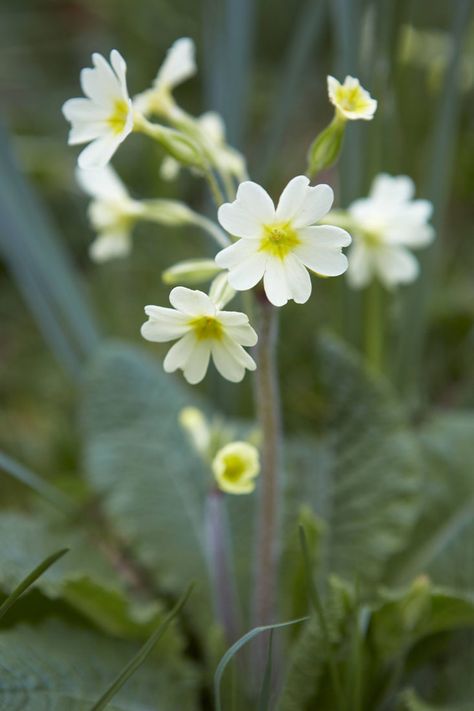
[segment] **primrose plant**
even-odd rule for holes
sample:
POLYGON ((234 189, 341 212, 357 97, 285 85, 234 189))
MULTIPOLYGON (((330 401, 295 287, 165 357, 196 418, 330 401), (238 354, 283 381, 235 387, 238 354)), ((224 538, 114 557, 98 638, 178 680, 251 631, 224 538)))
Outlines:
MULTIPOLYGON (((343 83, 328 76, 328 96, 334 108, 334 118, 310 145, 305 173, 291 178, 275 203, 265 188, 248 179, 245 158, 226 143, 224 124, 213 111, 195 118, 178 106, 172 90, 196 72, 192 40, 182 37, 171 46, 151 87, 131 99, 127 88, 125 60, 113 49, 109 61, 99 54, 93 54, 93 68, 81 71, 81 87, 86 97, 66 101, 62 112, 71 124, 69 144, 88 144, 78 156, 78 182, 91 197, 90 220, 97 234, 89 253, 98 262, 130 253, 134 224, 143 220, 169 225, 198 225, 216 242, 215 259, 188 260, 168 268, 163 280, 173 287, 169 296, 170 306, 148 305, 141 335, 150 342, 173 342, 163 362, 166 373, 181 370, 189 384, 202 382, 212 362, 222 377, 238 384, 248 371, 254 371, 259 440, 252 442, 228 433, 216 443, 215 430, 198 411, 184 411, 182 422, 198 453, 208 462, 215 503, 227 495, 246 495, 258 489, 254 598, 252 606, 255 624, 265 625, 276 621, 276 586, 279 551, 281 423, 276 353, 279 309, 291 301, 304 305, 312 296, 312 277, 338 277, 347 272, 350 287, 361 288, 376 279, 390 289, 415 278, 419 267, 410 250, 428 244, 434 235, 428 223, 432 206, 425 201, 413 200, 414 186, 409 177, 376 176, 369 197, 355 201, 346 211, 331 211, 335 194, 328 184, 311 185, 310 180, 337 161, 348 121, 373 119, 378 104, 355 78, 348 76, 343 83), (109 163, 115 152, 131 132, 142 133, 162 146, 165 156, 160 170, 166 179, 173 179, 183 167, 206 180, 215 202, 217 221, 198 213, 180 201, 160 198, 139 200, 132 197, 109 163), (240 311, 227 308, 239 291, 240 311), (211 281, 209 291, 188 288, 211 281), (342 251, 350 246, 349 256, 342 251)), ((219 536, 222 513, 214 507, 209 509, 211 539, 219 536)), ((230 604, 225 591, 216 589, 217 613, 230 604)), ((235 628, 227 622, 232 616, 222 613, 222 620, 231 642, 235 640, 235 628)), ((214 575, 217 587, 223 575, 214 575)), ((225 565, 219 556, 214 565, 225 565)))

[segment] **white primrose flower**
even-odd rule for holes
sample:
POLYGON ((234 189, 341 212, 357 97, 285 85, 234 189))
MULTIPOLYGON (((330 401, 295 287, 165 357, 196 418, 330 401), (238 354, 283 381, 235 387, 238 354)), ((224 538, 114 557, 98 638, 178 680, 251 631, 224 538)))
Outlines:
POLYGON ((216 255, 216 265, 229 270, 228 281, 235 290, 246 290, 255 286, 262 278, 267 299, 276 306, 283 306, 290 299, 303 304, 309 299, 312 288, 308 269, 321 276, 338 276, 347 270, 347 259, 340 249, 350 244, 351 238, 347 232, 339 227, 314 224, 328 213, 333 201, 333 190, 327 185, 310 186, 308 177, 298 176, 290 181, 284 190, 276 207, 266 191, 256 183, 247 181, 240 184, 235 202, 220 206, 217 217, 222 225, 230 234, 242 238, 216 255))
POLYGON ((100 169, 92 170, 82 170, 78 168, 76 172, 77 181, 82 189, 93 198, 89 206, 88 215, 93 228, 97 231, 98 235, 90 248, 90 257, 97 262, 104 262, 112 258, 128 256, 131 249, 131 231, 135 220, 143 214, 144 209, 141 203, 132 199, 121 180, 111 166, 108 165, 100 169))
POLYGON ((136 109, 145 115, 156 113, 166 113, 173 108, 170 99, 171 93, 174 88, 185 81, 196 73, 195 48, 193 40, 189 38, 180 38, 174 42, 168 51, 153 83, 152 88, 137 95, 133 102, 136 109))
POLYGON ((186 380, 192 384, 199 383, 205 376, 211 355, 217 369, 223 377, 233 382, 239 382, 243 379, 246 369, 255 370, 256 366, 255 362, 242 346, 253 346, 257 341, 257 335, 249 323, 248 317, 244 313, 220 310, 209 296, 202 291, 177 286, 171 291, 169 299, 173 309, 150 305, 145 307, 145 312, 150 319, 142 325, 141 332, 142 336, 149 341, 162 342, 177 340, 164 359, 164 368, 167 373, 182 369, 186 380))
POLYGON ((415 187, 413 181, 407 176, 392 177, 386 174, 380 174, 374 180, 368 197, 354 201, 348 209, 354 232, 354 242, 349 255, 349 268, 347 274, 350 285, 357 289, 368 285, 376 276, 388 288, 393 288, 398 284, 412 282, 419 274, 419 263, 409 249, 427 246, 434 238, 434 229, 428 222, 432 213, 432 204, 426 200, 414 200, 415 187))
POLYGON ((377 108, 377 101, 370 96, 369 92, 362 87, 358 79, 347 75, 343 84, 332 76, 328 76, 327 81, 329 98, 331 102, 336 108, 339 115, 345 119, 352 120, 371 120, 373 117, 377 108))
POLYGON ((71 124, 68 142, 72 145, 92 142, 79 154, 78 165, 85 169, 102 167, 108 163, 120 144, 133 129, 133 116, 132 103, 129 97, 126 82, 126 63, 117 50, 111 50, 110 65, 100 53, 92 54, 94 69, 86 68, 81 71, 80 80, 83 91, 87 98, 76 98, 66 101, 62 108, 64 116, 71 124))

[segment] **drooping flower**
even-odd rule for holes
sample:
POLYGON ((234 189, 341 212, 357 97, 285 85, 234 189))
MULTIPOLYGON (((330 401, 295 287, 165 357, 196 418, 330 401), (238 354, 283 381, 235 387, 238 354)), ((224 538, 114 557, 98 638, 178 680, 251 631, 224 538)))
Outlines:
POLYGON ((347 270, 347 259, 340 249, 350 244, 351 238, 347 232, 339 227, 325 225, 314 226, 329 210, 333 201, 333 190, 327 185, 310 186, 308 177, 298 176, 290 181, 282 193, 276 208, 266 191, 256 183, 247 181, 240 184, 235 202, 221 205, 218 214, 219 223, 231 234, 240 238, 237 242, 219 252, 216 257, 217 265, 230 271, 228 277, 231 286, 237 290, 246 290, 252 288, 262 279, 267 299, 276 306, 283 306, 290 299, 303 304, 309 299, 312 288, 308 269, 321 276, 338 276, 347 270))
POLYGON ((94 68, 82 69, 80 76, 81 86, 87 98, 74 98, 65 102, 62 109, 65 117, 71 124, 68 141, 70 145, 90 143, 79 155, 78 164, 82 169, 99 168, 105 166, 123 141, 133 129, 133 111, 126 84, 126 62, 117 50, 111 50, 110 63, 100 54, 95 52, 92 56, 94 68))
POLYGON ((85 170, 77 169, 76 176, 79 184, 84 191, 93 198, 89 206, 88 215, 93 228, 97 231, 98 235, 90 247, 90 255, 93 260, 99 262, 104 262, 112 258, 128 256, 131 249, 131 231, 134 223, 144 212, 144 208, 141 203, 132 199, 118 175, 109 164, 100 169, 92 170, 85 170))
POLYGON ((173 108, 173 102, 171 98, 171 93, 174 88, 195 74, 196 70, 195 53, 195 48, 193 40, 185 37, 175 41, 169 49, 153 83, 153 87, 137 95, 133 102, 136 109, 145 115, 167 113, 173 108))
POLYGON ((182 369, 186 380, 193 385, 199 382, 205 377, 211 355, 217 369, 223 377, 233 382, 239 382, 243 379, 246 369, 255 370, 256 366, 255 362, 242 346, 253 346, 257 341, 257 336, 244 313, 220 310, 209 296, 202 291, 176 286, 169 295, 173 309, 150 305, 144 308, 149 320, 143 324, 141 331, 143 337, 148 340, 157 342, 178 341, 170 349, 164 361, 164 368, 167 373, 182 369))
POLYGON ((240 441, 236 441, 228 444, 221 448, 214 457, 212 464, 212 468, 216 482, 222 491, 233 494, 244 494, 251 493, 255 488, 255 479, 258 475, 260 471, 259 457, 258 450, 252 445, 246 442, 240 441))
POLYGON ((349 120, 371 120, 373 117, 377 108, 377 101, 370 96, 369 92, 362 87, 358 79, 347 75, 343 84, 332 76, 328 76, 327 81, 329 98, 331 102, 335 107, 339 116, 349 120))
POLYGON ((415 187, 413 181, 407 176, 392 177, 386 174, 380 174, 374 180, 368 197, 354 201, 347 210, 353 225, 354 242, 349 255, 349 268, 347 274, 350 285, 356 288, 362 288, 368 284, 376 277, 388 288, 413 281, 419 273, 419 263, 409 249, 427 246, 434 238, 434 229, 428 222, 432 213, 432 204, 426 200, 414 200, 415 187))

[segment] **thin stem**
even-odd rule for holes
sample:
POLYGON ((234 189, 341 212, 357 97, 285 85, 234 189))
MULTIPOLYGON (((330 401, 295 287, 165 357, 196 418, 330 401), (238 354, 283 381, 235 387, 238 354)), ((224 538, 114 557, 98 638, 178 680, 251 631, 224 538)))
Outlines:
POLYGON ((214 201, 217 208, 225 202, 225 196, 221 190, 219 185, 212 170, 208 169, 210 170, 206 170, 205 175, 207 181, 214 201))
POLYGON ((218 620, 222 626, 228 643, 233 644, 239 635, 239 621, 237 595, 234 572, 232 568, 229 528, 224 496, 219 490, 212 489, 208 495, 206 505, 206 536, 209 568, 214 597, 214 603, 218 620))
POLYGON ((383 372, 383 349, 384 327, 382 304, 381 300, 383 296, 380 285, 375 279, 368 288, 366 293, 365 312, 365 352, 367 363, 374 372, 379 373, 383 372))
MULTIPOLYGON (((266 625, 275 621, 275 613, 277 578, 278 535, 281 433, 280 399, 277 374, 276 351, 276 344, 278 328, 278 310, 268 302, 263 293, 258 295, 260 306, 260 319, 259 338, 257 346, 256 397, 257 413, 262 435, 262 467, 260 480, 260 497, 258 511, 256 560, 256 579, 254 597, 254 617, 256 625, 266 625)), ((259 658, 260 665, 264 660, 259 658)))

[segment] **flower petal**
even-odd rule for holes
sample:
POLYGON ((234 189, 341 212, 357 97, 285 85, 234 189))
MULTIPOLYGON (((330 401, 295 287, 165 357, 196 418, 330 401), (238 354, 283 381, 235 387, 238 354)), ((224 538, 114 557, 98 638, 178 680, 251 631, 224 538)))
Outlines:
POLYGON ((278 258, 270 258, 267 262, 266 270, 264 276, 264 290, 269 301, 274 305, 279 307, 284 305, 292 298, 292 294, 288 286, 286 279, 286 275, 282 260, 278 258))
POLYGON ((358 289, 362 288, 369 284, 373 277, 373 262, 372 251, 366 246, 362 240, 356 239, 349 252, 348 259, 347 279, 351 287, 358 289))
POLYGON ((78 158, 78 164, 81 169, 92 169, 103 168, 111 158, 117 149, 121 142, 121 138, 115 135, 109 133, 99 137, 90 143, 80 154, 78 158))
POLYGON ((245 373, 245 369, 255 370, 256 364, 249 354, 240 346, 234 342, 229 338, 224 337, 223 340, 212 342, 212 355, 216 368, 223 377, 232 382, 240 382, 243 378, 245 373))
POLYGON ((318 221, 328 213, 333 203, 334 195, 332 188, 329 185, 322 184, 307 188, 304 200, 293 220, 293 226, 298 229, 313 224, 318 221))
MULTIPOLYGON (((322 247, 327 247, 340 248, 349 246, 352 240, 351 235, 345 230, 339 227, 331 225, 320 225, 316 226, 310 226, 303 228, 298 231, 298 236, 302 239, 303 243, 307 242, 312 245, 322 247)), ((295 247, 295 253, 297 253, 298 247, 295 247)))
POLYGON ((118 79, 122 94, 122 95, 128 99, 128 93, 126 79, 126 63, 124 59, 118 50, 113 49, 110 54, 110 62, 113 69, 118 79))
POLYGON ((252 347, 257 343, 258 337, 254 329, 248 323, 244 325, 234 325, 226 327, 226 332, 229 336, 231 338, 239 344, 243 346, 252 347))
MULTIPOLYGON (((294 253, 303 263, 307 267, 317 274, 324 276, 338 276, 346 271, 348 264, 347 258, 336 245, 331 244, 330 235, 326 226, 319 228, 313 228, 324 230, 315 237, 306 238, 302 243, 295 248, 294 253)), ((345 232, 338 228, 334 228, 340 232, 345 232)), ((342 235, 339 240, 345 239, 342 235)))
POLYGON ((141 326, 141 335, 147 340, 157 342, 164 342, 178 338, 186 334, 189 329, 188 320, 187 316, 173 309, 151 305, 145 306, 145 312, 150 319, 141 326))
POLYGON ((306 176, 301 175, 293 178, 284 189, 280 197, 276 210, 276 220, 283 221, 292 220, 300 209, 306 197, 307 191, 310 181, 306 176))
POLYGON ((190 316, 210 315, 214 316, 216 312, 215 306, 207 294, 199 290, 193 290, 186 287, 179 286, 172 289, 169 296, 170 302, 174 308, 181 312, 190 316))
POLYGON ((102 263, 110 259, 128 256, 131 250, 131 241, 129 231, 108 231, 99 235, 89 247, 89 254, 92 260, 98 263, 102 263))
POLYGON ((415 280, 419 272, 419 265, 417 260, 412 253, 402 247, 394 246, 380 248, 376 251, 373 258, 378 275, 387 288, 392 288, 400 283, 408 283, 415 280))
POLYGON ((177 369, 186 367, 187 363, 193 356, 196 343, 196 339, 193 333, 188 333, 184 336, 171 347, 166 356, 163 363, 164 370, 169 373, 176 371, 177 369))
POLYGON ((184 378, 191 384, 196 384, 202 381, 206 374, 208 368, 211 352, 211 346, 208 340, 196 341, 192 352, 192 356, 187 361, 183 369, 184 378))
POLYGON ((312 288, 311 279, 307 269, 297 256, 293 254, 288 254, 283 263, 288 288, 291 294, 291 298, 297 303, 301 304, 307 302, 311 294, 312 288))
POLYGON ((411 178, 407 176, 391 176, 385 173, 381 173, 373 181, 370 191, 370 198, 379 202, 386 202, 392 204, 405 202, 411 199, 415 192, 415 186, 411 178))
POLYGON ((171 89, 180 84, 196 73, 195 51, 194 43, 192 39, 186 37, 176 40, 168 50, 160 69, 154 82, 154 86, 158 88, 166 88, 171 89))
POLYGON ((76 169, 76 179, 80 186, 86 193, 92 197, 104 200, 117 200, 128 199, 128 194, 124 185, 115 171, 109 164, 102 168, 87 170, 76 169))

